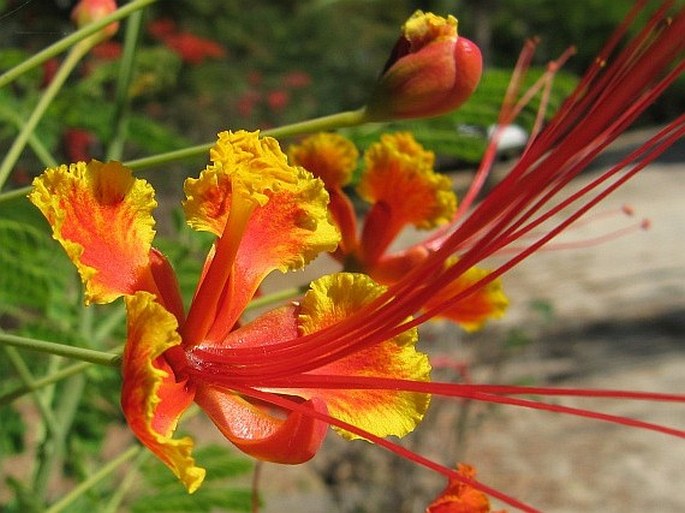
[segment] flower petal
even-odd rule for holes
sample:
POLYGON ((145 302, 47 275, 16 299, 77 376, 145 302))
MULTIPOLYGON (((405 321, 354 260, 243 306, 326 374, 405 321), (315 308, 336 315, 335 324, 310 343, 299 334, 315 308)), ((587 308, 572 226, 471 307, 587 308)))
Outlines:
POLYGON ((83 162, 48 169, 39 177, 35 179, 29 198, 41 211, 52 227, 54 238, 60 242, 77 268, 85 286, 86 302, 108 303, 125 294, 132 294, 138 290, 152 290, 150 283, 149 256, 154 235, 154 222, 151 213, 156 206, 153 189, 146 181, 133 178, 130 170, 117 162, 103 163, 93 160, 87 164, 83 162))
POLYGON ((236 206, 232 198, 236 193, 243 199, 238 204, 246 203, 253 206, 264 205, 269 199, 266 191, 273 191, 295 182, 291 167, 287 163, 287 157, 281 150, 277 141, 269 137, 260 138, 259 132, 248 132, 244 131, 232 132, 220 132, 218 141, 210 151, 212 164, 203 171, 198 179, 187 179, 184 187, 187 197, 183 205, 189 225, 195 229, 207 231, 219 236, 224 232, 230 211, 236 206))
POLYGON ((300 143, 290 146, 288 150, 288 155, 292 164, 301 166, 323 180, 328 190, 345 186, 351 181, 359 156, 359 152, 351 141, 340 135, 333 133, 327 133, 323 132, 304 138, 300 143))
POLYGON ((341 237, 327 214, 328 195, 321 181, 303 168, 289 165, 277 142, 270 138, 260 139, 258 132, 223 133, 213 152, 214 165, 203 172, 198 180, 190 181, 186 190, 203 192, 189 197, 185 204, 188 221, 220 235, 214 255, 191 308, 186 326, 190 335, 185 342, 196 344, 207 338, 218 343, 228 334, 266 275, 277 269, 284 272, 301 268, 323 251, 333 251, 341 237), (213 207, 207 207, 205 202, 195 198, 218 199, 213 207), (206 212, 220 213, 219 217, 205 216, 206 212), (224 186, 224 190, 212 192, 212 187, 224 186))
POLYGON ((177 330, 178 325, 175 317, 155 301, 155 296, 144 291, 125 298, 128 315, 128 335, 122 363, 123 382, 121 403, 124 414, 131 429, 141 442, 163 461, 184 484, 191 494, 202 484, 206 470, 196 466, 192 455, 193 441, 188 437, 177 439, 172 438, 180 417, 193 400, 194 392, 188 388, 184 382, 176 382, 173 372, 163 355, 169 349, 179 345, 181 340, 177 330))
POLYGON ((358 163, 359 153, 352 141, 333 133, 319 133, 303 139, 299 144, 289 146, 289 157, 292 163, 303 167, 323 180, 330 197, 329 209, 333 219, 341 234, 342 239, 335 257, 342 260, 347 255, 353 253, 357 245, 357 233, 356 214, 353 204, 343 189, 351 180, 358 163))
POLYGON ((420 229, 430 229, 451 220, 456 210, 457 201, 449 178, 433 171, 434 155, 421 147, 409 133, 384 134, 380 142, 371 146, 365 154, 365 168, 358 187, 359 194, 366 200, 374 204, 366 219, 362 237, 362 259, 368 264, 373 264, 384 252, 402 228, 410 224, 420 229))
MULTIPOLYGON (((261 460, 286 464, 298 464, 309 460, 315 455, 322 443, 328 428, 328 424, 299 412, 287 412, 284 417, 282 410, 269 411, 269 406, 258 402, 251 402, 240 396, 227 390, 213 387, 200 387, 197 392, 196 400, 224 435, 229 440, 245 453, 261 460)), ((326 413, 326 405, 318 398, 303 403, 321 413, 326 413)))
MULTIPOLYGON (((445 489, 441 493, 426 509, 426 513, 491 513, 489 498, 485 494, 472 486, 453 477, 445 489)), ((475 478, 476 472, 472 466, 464 464, 459 464, 457 468, 457 472, 467 479, 472 480, 475 478)))
MULTIPOLYGON (((495 279, 461 300, 457 301, 451 306, 440 313, 439 316, 456 322, 467 331, 471 332, 480 329, 489 318, 499 318, 503 316, 508 305, 508 300, 503 291, 501 280, 495 279)), ((488 275, 490 271, 477 267, 471 267, 457 279, 442 289, 425 304, 425 310, 429 310, 452 297, 457 295, 488 275)), ((447 262, 448 266, 453 265, 455 259, 447 262)))
MULTIPOLYGON (((427 394, 384 390, 305 390, 295 392, 302 397, 319 397, 326 403, 330 415, 379 436, 403 436, 412 431, 421 420, 428 406, 430 398, 427 394)), ((299 322, 303 334, 313 333, 342 320, 361 309, 384 292, 386 287, 378 285, 365 274, 339 273, 316 280, 301 302, 299 322)), ((430 366, 427 356, 416 351, 414 347, 418 337, 417 329, 411 329, 393 338, 360 351, 314 370, 311 374, 338 375, 349 377, 365 376, 424 381, 429 380, 430 366)), ((343 437, 351 439, 360 437, 351 433, 336 429, 343 437)))

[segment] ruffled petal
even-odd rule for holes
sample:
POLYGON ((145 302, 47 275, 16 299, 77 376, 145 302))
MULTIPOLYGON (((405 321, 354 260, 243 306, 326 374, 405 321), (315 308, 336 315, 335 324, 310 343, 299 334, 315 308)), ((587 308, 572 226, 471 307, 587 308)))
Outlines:
POLYGON ((203 171, 197 179, 189 178, 185 180, 184 188, 186 199, 183 204, 188 224, 194 229, 200 231, 207 231, 219 237, 226 226, 231 204, 231 176, 219 167, 209 167, 203 171))
MULTIPOLYGON (((508 305, 508 299, 504 292, 501 280, 496 279, 483 286, 465 298, 456 302, 452 306, 441 312, 439 316, 450 320, 458 324, 467 331, 475 331, 481 328, 488 319, 502 318, 508 305)), ((434 307, 465 290, 487 276, 490 271, 478 267, 474 267, 469 269, 456 280, 443 288, 426 303, 425 310, 429 310, 434 307)), ((450 260, 447 265, 453 265, 456 260, 450 260)))
POLYGON ((370 264, 376 262, 404 226, 413 225, 420 229, 430 229, 451 220, 456 210, 457 201, 449 178, 433 171, 434 153, 423 150, 409 133, 384 134, 379 143, 372 145, 365 154, 365 167, 357 190, 363 199, 374 204, 366 219, 362 235, 362 260, 370 264))
MULTIPOLYGON (((328 424, 299 412, 284 412, 279 409, 271 410, 268 404, 249 401, 229 391, 213 387, 199 387, 196 397, 196 401, 212 420, 226 438, 247 454, 261 460, 285 464, 298 464, 310 460, 319 449, 327 431, 328 424)), ((303 405, 322 414, 326 414, 326 405, 319 399, 315 398, 309 401, 305 401, 303 405)))
POLYGON ((365 167, 358 188, 360 195, 366 200, 372 203, 384 202, 390 206, 394 216, 406 224, 412 224, 421 229, 428 229, 451 220, 456 208, 456 197, 452 189, 452 184, 448 177, 437 173, 433 169, 434 154, 423 149, 413 138, 410 133, 383 134, 380 142, 373 145, 367 150, 364 157, 365 167))
POLYGON ((338 134, 330 133, 318 133, 305 138, 299 143, 289 147, 288 154, 292 164, 301 166, 323 180, 329 190, 342 187, 350 183, 358 161, 359 153, 353 142, 338 134))
POLYGON ((206 470, 196 466, 192 455, 193 441, 188 437, 177 439, 172 438, 180 417, 193 400, 194 392, 183 382, 176 382, 173 372, 163 355, 168 350, 180 344, 181 339, 177 331, 177 321, 173 315, 156 302, 154 295, 143 292, 125 298, 128 315, 128 335, 122 363, 123 382, 121 403, 124 414, 131 429, 141 442, 163 461, 183 483, 191 494, 202 484, 206 470))
MULTIPOLYGON (((412 431, 421 420, 431 399, 427 394, 385 390, 340 390, 330 389, 311 390, 306 389, 295 392, 303 397, 318 397, 324 401, 331 416, 347 422, 378 436, 394 435, 400 437, 412 431)), ((299 321, 302 334, 310 334, 343 320, 358 311, 385 291, 385 287, 378 285, 365 274, 339 273, 316 280, 301 302, 299 321)), ((394 379, 429 381, 430 366, 427 356, 416 351, 415 346, 418 336, 416 329, 411 329, 393 338, 359 351, 338 361, 316 369, 310 374, 337 375, 353 378, 357 376, 370 376, 394 379)), ((336 429, 343 437, 351 439, 360 437, 346 431, 336 429)))
POLYGON ((337 134, 331 133, 319 133, 303 139, 299 144, 290 146, 288 153, 292 163, 303 167, 323 180, 330 197, 329 209, 333 219, 341 234, 342 239, 335 257, 341 259, 355 251, 357 244, 357 235, 356 212, 350 199, 343 189, 351 180, 358 163, 359 153, 355 145, 349 140, 337 134))
POLYGON ((269 193, 296 184, 297 178, 275 139, 267 137, 261 138, 258 131, 254 132, 239 131, 235 132, 220 132, 218 141, 210 151, 212 164, 203 171, 198 179, 187 179, 184 188, 187 197, 183 205, 189 225, 195 229, 209 231, 219 237, 224 232, 231 210, 237 208, 252 208, 269 202, 269 193), (236 194, 240 198, 236 202, 236 194))
POLYGON ((139 290, 152 290, 150 283, 149 255, 154 234, 154 221, 151 214, 156 205, 153 188, 144 180, 133 178, 131 171, 118 162, 102 163, 94 160, 87 164, 83 162, 48 169, 39 177, 35 179, 29 198, 41 211, 52 227, 54 238, 60 242, 77 268, 85 286, 86 302, 108 303, 125 294, 132 294, 139 290))
MULTIPOLYGON (((484 493, 476 489, 472 486, 453 477, 445 489, 441 493, 426 509, 426 513, 491 513, 489 498, 484 493)), ((464 477, 468 479, 474 479, 476 474, 475 470, 472 466, 464 464, 459 464, 457 468, 457 472, 464 477)))
POLYGON ((198 180, 189 183, 189 188, 204 193, 189 197, 185 204, 188 221, 220 235, 212 260, 191 308, 187 340, 195 344, 206 338, 217 342, 223 339, 234 325, 266 275, 275 270, 284 272, 301 268, 323 251, 334 251, 340 237, 328 214, 328 195, 322 182, 303 168, 289 165, 277 142, 270 138, 260 139, 258 132, 223 133, 213 152, 214 165, 203 173, 198 180), (212 207, 196 199, 201 197, 219 199, 212 207), (210 193, 211 188, 223 184, 225 189, 220 192, 210 193), (220 212, 220 217, 204 216, 208 212, 220 212))

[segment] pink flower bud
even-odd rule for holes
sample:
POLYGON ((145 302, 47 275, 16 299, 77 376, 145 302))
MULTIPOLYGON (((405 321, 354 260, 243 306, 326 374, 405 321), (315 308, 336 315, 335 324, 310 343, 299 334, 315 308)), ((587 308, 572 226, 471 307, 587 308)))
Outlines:
POLYGON ((397 42, 366 107, 369 118, 376 121, 391 119, 430 117, 447 113, 463 104, 475 90, 482 72, 482 59, 480 51, 474 43, 457 35, 457 20, 452 15, 445 18, 417 10, 402 27, 402 35, 397 42))
MULTIPOLYGON (((71 15, 72 20, 79 29, 89 24, 100 20, 113 12, 118 8, 115 0, 80 0, 73 9, 71 15)), ((113 23, 102 29, 101 36, 105 39, 112 37, 118 30, 119 23, 113 23)))

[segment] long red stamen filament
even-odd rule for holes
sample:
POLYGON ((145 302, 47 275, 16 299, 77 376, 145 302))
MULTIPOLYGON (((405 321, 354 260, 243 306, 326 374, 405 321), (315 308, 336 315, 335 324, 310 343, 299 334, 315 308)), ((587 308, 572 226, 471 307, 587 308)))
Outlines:
POLYGON ((474 479, 468 478, 449 468, 401 446, 327 414, 308 408, 293 400, 249 387, 236 386, 233 390, 245 396, 250 397, 289 411, 298 412, 355 434, 362 437, 387 450, 403 458, 423 466, 440 474, 450 479, 455 479, 511 506, 528 513, 539 513, 536 509, 529 505, 482 483, 474 479))
MULTIPOLYGON (((453 222, 461 219, 470 208, 485 184, 490 173, 497 154, 498 146, 503 132, 514 120, 540 90, 544 90, 543 97, 537 110, 535 127, 529 139, 528 146, 532 143, 543 121, 554 75, 576 50, 570 47, 556 60, 549 63, 547 70, 516 102, 515 99, 522 85, 523 78, 529 67, 538 40, 528 40, 520 54, 509 82, 498 118, 496 128, 489 141, 474 177, 453 218, 453 222)), ((424 240, 420 245, 430 248, 437 248, 454 226, 452 224, 438 230, 430 237, 424 240)))
MULTIPOLYGON (((637 222, 594 237, 587 238, 564 242, 550 242, 539 250, 545 252, 584 248, 597 246, 623 237, 645 229, 648 224, 648 220, 642 220, 637 222)), ((523 247, 507 246, 497 254, 517 253, 523 250, 523 247)), ((571 226, 569 230, 576 226, 571 226)))
MULTIPOLYGON (((235 364, 231 371, 235 376, 272 377, 289 375, 318 367, 373 344, 387 339, 427 320, 455 302, 463 300, 529 256, 566 228, 585 212, 645 166, 675 140, 683 136, 685 126, 677 127, 685 122, 685 115, 649 141, 639 155, 651 149, 651 155, 616 182, 543 237, 489 275, 454 297, 411 321, 403 322, 414 305, 430 296, 437 285, 454 279, 463 273, 471 264, 467 261, 469 254, 452 267, 435 275, 434 280, 428 280, 425 286, 413 291, 407 289, 405 296, 397 295, 393 304, 382 304, 370 311, 363 310, 366 314, 364 323, 342 323, 345 331, 320 337, 313 335, 302 337, 296 341, 270 346, 269 353, 272 357, 265 363, 261 349, 236 349, 215 354, 205 353, 199 355, 201 360, 207 363, 214 361, 223 365, 235 364), (308 358, 301 358, 305 352, 308 358)), ((606 180, 604 174, 568 200, 573 201, 587 194, 606 180)), ((329 329, 321 331, 321 335, 333 330, 329 329)), ((612 169, 609 174, 616 171, 612 169)))

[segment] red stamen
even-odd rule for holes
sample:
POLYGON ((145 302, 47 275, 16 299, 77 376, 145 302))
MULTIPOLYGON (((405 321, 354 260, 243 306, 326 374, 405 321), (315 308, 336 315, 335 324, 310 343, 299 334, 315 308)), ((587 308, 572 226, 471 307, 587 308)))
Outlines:
POLYGON ((324 421, 332 425, 348 431, 371 441, 375 444, 399 456, 443 475, 448 478, 455 479, 522 511, 530 513, 538 513, 535 508, 478 481, 461 475, 454 470, 435 462, 399 445, 329 415, 304 407, 296 401, 248 387, 237 387, 233 389, 244 396, 260 400, 288 411, 298 411, 317 419, 324 421))

